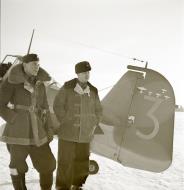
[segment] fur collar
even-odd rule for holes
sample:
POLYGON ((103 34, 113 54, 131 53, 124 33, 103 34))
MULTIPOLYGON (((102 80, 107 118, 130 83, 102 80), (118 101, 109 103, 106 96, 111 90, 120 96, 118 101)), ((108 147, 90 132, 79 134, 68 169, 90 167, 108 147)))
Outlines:
POLYGON ((74 91, 81 95, 88 94, 89 97, 90 95, 90 89, 88 85, 87 86, 85 89, 82 89, 80 85, 77 83, 74 89, 74 91))
MULTIPOLYGON (((25 83, 26 81, 26 75, 23 70, 22 64, 15 64, 17 65, 13 65, 9 70, 7 74, 8 80, 9 83, 16 84, 25 83)), ((37 81, 41 81, 45 82, 46 81, 50 81, 51 79, 51 77, 49 75, 44 69, 40 68, 39 67, 38 75, 36 77, 37 81)))

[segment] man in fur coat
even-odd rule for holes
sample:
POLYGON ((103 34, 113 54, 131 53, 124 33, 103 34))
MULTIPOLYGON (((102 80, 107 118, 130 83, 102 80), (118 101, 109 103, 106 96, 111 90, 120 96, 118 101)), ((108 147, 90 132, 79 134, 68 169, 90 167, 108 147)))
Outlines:
POLYGON ((5 126, 1 126, 0 140, 7 143, 7 147, 10 154, 10 163, 9 165, 12 182, 15 190, 26 190, 25 177, 25 173, 29 170, 26 161, 27 156, 29 155, 32 161, 33 165, 39 173, 40 179, 40 185, 42 190, 50 190, 53 182, 53 172, 56 166, 56 162, 48 143, 52 140, 52 127, 45 89, 44 82, 51 79, 46 71, 39 67, 39 57, 35 54, 29 54, 24 56, 21 63, 12 66, 4 76, 0 88, 0 115, 6 122, 5 126))
POLYGON ((78 63, 75 67, 75 71, 78 77, 67 82, 65 82, 64 86, 60 89, 55 99, 53 108, 56 115, 60 123, 60 129, 58 133, 59 138, 58 149, 58 164, 56 182, 56 186, 57 190, 70 190, 68 189, 77 190, 82 189, 82 186, 85 182, 88 176, 89 170, 90 141, 92 140, 94 133, 96 127, 100 121, 102 113, 102 109, 99 98, 98 94, 98 90, 88 82, 89 78, 89 72, 91 68, 90 64, 86 61, 78 63))

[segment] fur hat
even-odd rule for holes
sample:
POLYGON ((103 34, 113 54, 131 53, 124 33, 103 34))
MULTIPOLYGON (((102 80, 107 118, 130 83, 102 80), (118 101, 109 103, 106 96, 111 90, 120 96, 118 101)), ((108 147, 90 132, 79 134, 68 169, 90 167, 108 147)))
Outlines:
POLYGON ((91 66, 90 66, 89 62, 85 61, 84 61, 77 63, 75 66, 75 71, 78 75, 78 73, 86 72, 91 70, 91 66))
POLYGON ((39 56, 38 58, 37 54, 28 54, 22 57, 22 60, 24 63, 28 63, 34 61, 39 61, 39 56))

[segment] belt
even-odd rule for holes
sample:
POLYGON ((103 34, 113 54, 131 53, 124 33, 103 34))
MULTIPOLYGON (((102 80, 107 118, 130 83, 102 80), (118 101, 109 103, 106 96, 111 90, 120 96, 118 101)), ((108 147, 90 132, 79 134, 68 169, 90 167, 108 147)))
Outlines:
POLYGON ((40 109, 42 112, 42 114, 46 114, 48 110, 46 109, 37 108, 37 107, 32 105, 32 106, 18 105, 15 106, 16 109, 20 109, 25 110, 31 112, 38 112, 40 109))
POLYGON ((38 107, 37 109, 36 107, 32 105, 32 106, 18 105, 15 106, 16 109, 20 109, 25 110, 31 112, 37 112, 38 111, 38 107))

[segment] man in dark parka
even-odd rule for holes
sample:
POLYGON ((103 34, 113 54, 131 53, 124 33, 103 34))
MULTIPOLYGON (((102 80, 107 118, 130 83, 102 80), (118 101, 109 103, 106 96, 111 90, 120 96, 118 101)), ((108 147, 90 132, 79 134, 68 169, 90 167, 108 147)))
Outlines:
POLYGON ((78 77, 67 82, 65 82, 64 86, 60 89, 55 99, 53 108, 56 115, 60 123, 60 129, 58 133, 59 138, 58 147, 58 164, 56 182, 56 186, 57 190, 64 190, 75 189, 77 190, 82 189, 82 186, 85 182, 88 176, 89 170, 90 141, 92 140, 94 133, 96 127, 100 121, 102 113, 102 109, 99 98, 98 94, 98 90, 88 82, 89 78, 89 72, 91 68, 90 64, 86 61, 78 63, 75 67, 75 71, 78 77))
POLYGON ((45 82, 51 79, 49 75, 46 71, 39 67, 39 57, 35 54, 28 54, 23 57, 23 61, 20 63, 12 66, 5 75, 0 87, 0 115, 6 122, 5 126, 1 126, 0 140, 7 143, 7 147, 10 154, 10 163, 9 165, 12 182, 15 190, 26 190, 25 178, 25 174, 28 170, 26 159, 29 154, 31 158, 33 165, 39 173, 40 177, 40 185, 42 190, 50 190, 53 182, 53 172, 56 166, 56 162, 50 148, 49 143, 52 139, 52 127, 44 83, 45 82))

